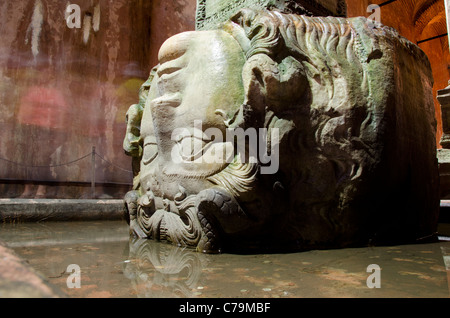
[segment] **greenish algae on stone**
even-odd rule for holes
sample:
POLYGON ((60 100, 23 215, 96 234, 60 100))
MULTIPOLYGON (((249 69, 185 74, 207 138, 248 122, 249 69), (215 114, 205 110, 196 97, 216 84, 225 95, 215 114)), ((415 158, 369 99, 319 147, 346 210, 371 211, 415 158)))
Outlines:
POLYGON ((227 250, 284 250, 340 247, 411 242, 435 239, 439 209, 438 176, 435 139, 436 125, 431 89, 433 82, 429 61, 420 48, 400 36, 395 30, 364 18, 310 17, 271 11, 243 9, 216 30, 188 32, 176 35, 165 42, 160 51, 159 62, 145 88, 147 99, 142 112, 128 118, 129 125, 138 125, 135 136, 128 134, 125 140, 138 140, 143 156, 133 155, 140 165, 135 171, 135 188, 125 198, 132 236, 162 240, 208 252, 227 250), (235 136, 240 134, 241 140, 227 139, 228 134, 235 136))

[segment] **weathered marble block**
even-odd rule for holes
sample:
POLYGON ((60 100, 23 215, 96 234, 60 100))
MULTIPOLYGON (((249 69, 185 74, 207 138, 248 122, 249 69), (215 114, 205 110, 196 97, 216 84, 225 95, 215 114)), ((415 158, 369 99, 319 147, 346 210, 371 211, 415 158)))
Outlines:
POLYGON ((276 10, 284 13, 297 14, 312 16, 331 16, 346 17, 347 6, 345 0, 197 0, 196 19, 196 30, 204 30, 215 29, 221 23, 227 20, 236 12, 240 9, 244 8, 256 10, 276 10))
POLYGON ((187 32, 176 35, 165 42, 159 52, 159 64, 142 87, 139 103, 130 107, 127 117, 128 128, 124 142, 125 152, 132 156, 135 175, 134 188, 124 199, 132 236, 162 240, 208 252, 261 250, 293 250, 417 242, 435 237, 439 207, 438 176, 435 137, 436 124, 431 89, 433 80, 428 59, 423 52, 392 29, 363 18, 310 17, 243 9, 216 30, 187 32))

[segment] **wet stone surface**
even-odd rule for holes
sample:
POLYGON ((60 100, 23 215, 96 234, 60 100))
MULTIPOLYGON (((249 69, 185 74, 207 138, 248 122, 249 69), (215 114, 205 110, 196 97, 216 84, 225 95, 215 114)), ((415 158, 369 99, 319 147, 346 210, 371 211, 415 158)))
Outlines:
POLYGON ((53 285, 70 297, 183 297, 194 298, 225 297, 240 298, 355 297, 359 298, 376 297, 421 297, 446 298, 450 296, 450 242, 446 241, 430 244, 359 248, 332 250, 317 250, 298 253, 241 255, 231 254, 208 255, 197 253, 191 250, 149 240, 129 241, 127 224, 122 221, 86 222, 23 224, 0 224, 0 239, 11 249, 53 285), (366 281, 375 282, 374 271, 367 269, 372 263, 379 266, 379 288, 369 288, 366 281), (76 280, 74 271, 67 271, 70 264, 79 266, 79 288, 70 288, 76 280))

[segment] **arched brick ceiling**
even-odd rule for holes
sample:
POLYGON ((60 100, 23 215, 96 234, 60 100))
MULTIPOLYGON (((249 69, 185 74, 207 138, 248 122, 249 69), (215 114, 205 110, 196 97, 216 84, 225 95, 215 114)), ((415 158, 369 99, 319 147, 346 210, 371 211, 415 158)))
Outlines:
POLYGON ((386 0, 373 0, 371 1, 369 0, 369 3, 377 4, 379 5, 383 5, 381 10, 386 10, 398 12, 403 18, 409 22, 411 22, 415 11, 416 5, 416 3, 427 1, 428 0, 397 0, 391 3, 388 4, 384 4, 388 1, 386 0))
POLYGON ((402 0, 402 2, 406 2, 413 3, 413 12, 414 21, 417 21, 421 15, 433 5, 436 3, 442 3, 440 4, 444 5, 444 1, 442 0, 412 0, 414 1, 408 0, 402 0))
MULTIPOLYGON (((446 17, 444 0, 397 0, 382 7, 382 10, 388 10, 391 12, 399 12, 395 15, 401 16, 406 25, 411 25, 414 29, 415 36, 418 41, 447 33, 446 17)), ((380 5, 386 3, 388 0, 369 0, 369 3, 372 3, 380 5)))
POLYGON ((434 35, 434 36, 441 35, 447 33, 446 17, 445 12, 440 12, 429 20, 421 29, 417 29, 417 32, 419 35, 426 36, 430 37, 434 35))
MULTIPOLYGON (((427 0, 420 1, 412 0, 397 0, 395 3, 396 6, 400 8, 401 8, 402 12, 404 12, 412 16, 415 11, 416 5, 418 2, 422 2, 427 0)), ((381 3, 385 2, 387 1, 381 1, 381 3)))
POLYGON ((416 29, 416 33, 419 37, 427 26, 432 22, 433 23, 433 27, 436 31, 436 35, 446 34, 446 24, 445 9, 445 5, 443 0, 419 0, 415 8, 414 19, 414 24, 416 29))

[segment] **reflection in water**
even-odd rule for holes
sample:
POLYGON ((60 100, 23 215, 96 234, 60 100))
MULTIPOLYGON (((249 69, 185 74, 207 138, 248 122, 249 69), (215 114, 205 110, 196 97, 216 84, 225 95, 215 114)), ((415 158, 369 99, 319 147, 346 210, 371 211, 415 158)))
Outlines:
POLYGON ((236 255, 232 254, 212 255, 201 254, 189 249, 151 240, 136 239, 129 242, 129 258, 124 264, 124 274, 129 279, 138 297, 269 297, 273 298, 326 297, 450 297, 450 242, 443 242, 432 244, 312 251, 300 253, 252 255, 236 255), (372 289, 368 287, 367 280, 370 274, 367 267, 371 264, 379 264, 382 271, 382 288, 372 289))
POLYGON ((167 244, 144 239, 130 240, 129 262, 124 263, 124 275, 131 280, 133 287, 136 291, 139 297, 191 297, 195 296, 194 291, 199 285, 202 269, 208 263, 207 255, 197 253, 192 250, 167 244))
POLYGON ((168 297, 203 298, 207 297, 230 298, 268 298, 353 297, 359 298, 378 297, 419 297, 448 298, 450 294, 450 241, 427 244, 323 250, 315 250, 297 253, 240 255, 232 254, 205 255, 189 249, 151 240, 130 240, 126 221, 105 221, 101 222, 66 222, 29 224, 0 224, 0 240, 4 242, 52 283, 69 296, 85 298, 100 297, 146 297, 157 298, 168 297), (66 271, 69 264, 78 264, 81 269, 81 289, 68 289, 66 283, 69 275, 66 271), (366 283, 370 274, 366 270, 371 263, 381 267, 381 288, 369 289, 366 283))

